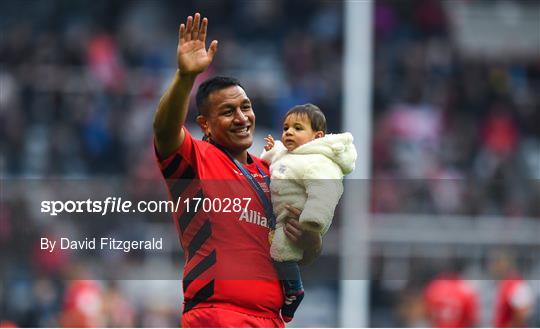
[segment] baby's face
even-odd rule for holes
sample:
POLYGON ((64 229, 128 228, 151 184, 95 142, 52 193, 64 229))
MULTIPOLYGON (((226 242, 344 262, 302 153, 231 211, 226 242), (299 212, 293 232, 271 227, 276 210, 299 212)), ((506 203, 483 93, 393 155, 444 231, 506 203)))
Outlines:
POLYGON ((319 131, 314 131, 311 127, 311 123, 307 115, 303 114, 290 114, 285 120, 283 126, 282 141, 287 150, 291 151, 304 144, 315 139, 316 138, 320 137, 324 134, 319 131))

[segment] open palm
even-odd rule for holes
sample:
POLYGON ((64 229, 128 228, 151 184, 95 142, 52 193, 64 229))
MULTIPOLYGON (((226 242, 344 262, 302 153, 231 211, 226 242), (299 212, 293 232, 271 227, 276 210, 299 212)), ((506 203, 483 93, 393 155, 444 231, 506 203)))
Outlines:
POLYGON ((177 56, 178 66, 182 74, 197 74, 202 72, 210 65, 217 50, 217 40, 212 41, 207 51, 205 43, 207 31, 208 19, 203 17, 201 25, 201 17, 199 13, 196 13, 193 18, 189 16, 185 25, 180 24, 179 39, 177 51, 177 56))

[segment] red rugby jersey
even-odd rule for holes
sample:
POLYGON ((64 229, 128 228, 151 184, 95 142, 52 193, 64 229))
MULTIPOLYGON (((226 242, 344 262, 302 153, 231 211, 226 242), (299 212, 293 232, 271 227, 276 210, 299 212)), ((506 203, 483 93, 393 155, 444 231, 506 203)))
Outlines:
POLYGON ((494 327, 498 328, 519 327, 526 327, 528 323, 513 323, 513 319, 520 308, 521 309, 529 310, 533 304, 534 298, 533 292, 531 290, 524 280, 517 275, 513 275, 509 278, 501 281, 499 284, 496 300, 494 319, 494 327))
MULTIPOLYGON (((185 140, 177 151, 165 159, 158 159, 161 171, 166 180, 173 203, 181 198, 182 209, 173 215, 186 260, 183 277, 184 301, 184 313, 192 309, 202 307, 218 307, 264 317, 278 317, 283 301, 282 289, 269 254, 268 223, 263 206, 252 186, 223 151, 208 142, 195 140, 184 126, 185 140), (247 201, 243 198, 251 199, 245 211, 234 211, 227 200, 242 199, 242 210, 247 201), (204 211, 201 203, 197 212, 193 211, 197 200, 193 198, 205 198, 213 202, 213 206, 208 202, 204 211), (190 211, 186 211, 186 199, 190 205, 190 211)), ((258 158, 251 155, 252 162, 243 166, 257 179, 269 197, 269 192, 263 178, 257 169, 257 165, 268 175, 268 166, 258 158)))
POLYGON ((424 301, 430 327, 447 328, 468 328, 473 327, 477 324, 478 310, 476 293, 469 283, 456 276, 449 275, 437 278, 429 283, 426 288, 424 294, 424 301))

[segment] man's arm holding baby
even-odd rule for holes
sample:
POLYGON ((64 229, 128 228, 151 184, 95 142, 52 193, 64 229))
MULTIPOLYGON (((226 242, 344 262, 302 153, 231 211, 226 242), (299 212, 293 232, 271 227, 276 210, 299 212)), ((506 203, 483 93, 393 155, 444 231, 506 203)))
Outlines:
POLYGON ((317 232, 305 230, 301 225, 298 219, 301 213, 301 210, 290 206, 286 206, 287 210, 292 214, 291 218, 284 227, 285 235, 295 244, 304 251, 303 259, 298 263, 301 265, 310 265, 314 260, 320 256, 322 249, 322 241, 321 234, 317 232))

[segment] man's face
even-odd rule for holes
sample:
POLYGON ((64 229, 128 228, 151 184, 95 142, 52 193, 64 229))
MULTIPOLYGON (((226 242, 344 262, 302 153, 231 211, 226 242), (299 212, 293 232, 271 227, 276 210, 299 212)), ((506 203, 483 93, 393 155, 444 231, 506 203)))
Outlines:
POLYGON ((237 155, 247 150, 253 144, 253 130, 255 126, 255 116, 251 104, 251 102, 242 88, 238 86, 231 86, 226 88, 212 92, 209 96, 206 105, 208 108, 206 119, 206 129, 203 125, 203 130, 210 136, 213 141, 229 150, 233 155, 237 155))

